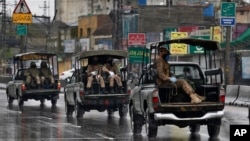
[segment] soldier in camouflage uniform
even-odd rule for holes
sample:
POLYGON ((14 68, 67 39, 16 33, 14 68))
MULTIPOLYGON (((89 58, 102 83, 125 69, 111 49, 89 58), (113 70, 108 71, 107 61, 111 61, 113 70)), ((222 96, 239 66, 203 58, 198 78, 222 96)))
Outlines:
POLYGON ((204 97, 200 96, 197 94, 196 94, 194 90, 185 80, 181 79, 176 80, 176 78, 170 76, 170 67, 168 61, 170 55, 169 51, 165 48, 164 47, 160 47, 158 51, 158 55, 159 54, 156 59, 156 68, 158 76, 157 80, 157 84, 160 86, 169 85, 175 85, 178 87, 182 87, 186 94, 190 96, 191 100, 191 103, 201 103, 204 99, 204 97))
POLYGON ((102 70, 103 66, 102 63, 101 65, 97 57, 93 57, 92 60, 94 62, 89 61, 90 63, 88 64, 87 71, 88 78, 87 79, 86 93, 88 94, 90 91, 92 84, 93 80, 96 79, 100 84, 101 89, 101 93, 107 93, 106 89, 105 88, 105 83, 103 77, 99 74, 102 74, 102 70), (94 74, 95 70, 97 73, 98 74, 94 74))
POLYGON ((33 85, 35 84, 31 84, 31 80, 34 79, 38 87, 40 87, 41 82, 40 84, 40 82, 39 71, 36 66, 35 62, 31 62, 30 65, 30 69, 29 67, 26 71, 25 69, 24 75, 26 78, 26 83, 27 87, 31 87, 29 86, 33 85))
POLYGON ((46 62, 41 62, 40 67, 40 72, 41 80, 42 84, 44 84, 46 79, 48 79, 50 81, 51 85, 54 85, 55 81, 54 82, 54 78, 50 69, 50 67, 49 69, 46 62))
POLYGON ((117 67, 115 63, 116 62, 115 58, 113 61, 111 57, 108 57, 103 69, 104 71, 109 73, 109 79, 108 77, 109 81, 110 93, 114 93, 114 81, 116 81, 118 86, 119 93, 124 93, 122 88, 122 84, 120 76, 120 72, 119 72, 117 67))

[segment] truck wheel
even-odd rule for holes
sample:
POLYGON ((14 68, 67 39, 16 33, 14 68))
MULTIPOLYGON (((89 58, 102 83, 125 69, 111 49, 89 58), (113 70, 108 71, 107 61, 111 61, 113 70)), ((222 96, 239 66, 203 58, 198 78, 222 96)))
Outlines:
POLYGON ((40 101, 41 105, 43 105, 45 101, 45 99, 41 99, 40 101))
POLYGON ((215 138, 218 137, 220 130, 220 125, 207 125, 207 127, 208 133, 211 138, 215 138))
POLYGON ((68 117, 72 117, 74 110, 74 106, 69 105, 67 99, 66 101, 66 96, 64 97, 65 101, 65 108, 66 116, 68 117))
POLYGON ((126 117, 128 112, 128 106, 126 105, 123 105, 119 106, 119 114, 120 118, 126 117))
POLYGON ((23 106, 24 102, 22 97, 18 95, 18 100, 17 98, 18 104, 19 106, 23 106))
POLYGON ((130 116, 130 123, 132 131, 134 134, 141 134, 143 123, 143 117, 141 115, 137 114, 134 112, 134 108, 132 104, 130 107, 130 112, 129 110, 130 116))
POLYGON ((107 109, 108 116, 113 116, 114 112, 113 109, 107 109))
POLYGON ((78 118, 82 118, 85 112, 82 106, 77 102, 75 103, 77 103, 75 109, 76 109, 75 113, 76 111, 76 117, 78 118))
POLYGON ((57 99, 51 99, 51 103, 53 107, 54 106, 57 104, 57 99))
POLYGON ((150 114, 148 108, 146 111, 146 124, 145 124, 147 136, 150 138, 155 138, 157 136, 158 126, 156 121, 154 120, 153 115, 150 114))
POLYGON ((14 98, 10 97, 7 93, 7 96, 8 104, 13 104, 14 98))
POLYGON ((191 125, 190 124, 189 129, 192 134, 199 133, 200 129, 200 125, 198 124, 193 124, 195 125, 191 125))

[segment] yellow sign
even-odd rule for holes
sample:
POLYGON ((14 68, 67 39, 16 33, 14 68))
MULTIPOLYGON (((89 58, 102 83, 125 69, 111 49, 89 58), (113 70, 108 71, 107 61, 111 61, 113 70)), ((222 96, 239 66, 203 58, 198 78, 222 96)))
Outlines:
POLYGON ((212 37, 212 40, 220 42, 222 41, 221 31, 221 27, 219 26, 215 26, 210 28, 212 37))
MULTIPOLYGON (((170 50, 171 54, 187 54, 187 45, 185 44, 171 44, 170 46, 170 50)), ((171 39, 175 39, 186 38, 188 37, 188 33, 186 32, 171 32, 171 39)))
POLYGON ((13 24, 14 23, 18 23, 27 24, 31 24, 32 22, 32 14, 24 14, 18 13, 20 14, 14 13, 12 17, 13 24))
POLYGON ((32 15, 30 10, 26 2, 24 1, 26 0, 20 0, 16 7, 15 8, 13 12, 12 19, 13 23, 22 24, 31 24, 32 22, 32 15))

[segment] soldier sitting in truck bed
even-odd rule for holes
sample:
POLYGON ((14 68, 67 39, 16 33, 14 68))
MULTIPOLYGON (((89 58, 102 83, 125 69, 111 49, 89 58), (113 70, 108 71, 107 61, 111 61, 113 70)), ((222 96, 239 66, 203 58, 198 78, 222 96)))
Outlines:
POLYGON ((164 47, 160 47, 158 51, 158 55, 156 59, 156 66, 158 78, 157 79, 157 83, 159 86, 172 85, 178 87, 182 87, 186 94, 190 96, 191 100, 191 103, 201 103, 204 99, 204 97, 200 96, 197 94, 196 94, 194 90, 185 80, 181 79, 177 80, 175 77, 168 75, 170 74, 170 70, 168 62, 170 56, 170 52, 164 47))
POLYGON ((30 68, 26 69, 24 73, 24 75, 26 78, 26 87, 29 88, 40 88, 41 86, 40 79, 39 75, 40 73, 37 67, 35 62, 31 62, 30 64, 30 68))
POLYGON ((55 81, 51 71, 49 67, 48 69, 47 62, 42 61, 40 65, 40 70, 41 82, 44 88, 45 87, 50 87, 54 85, 55 83, 55 81))

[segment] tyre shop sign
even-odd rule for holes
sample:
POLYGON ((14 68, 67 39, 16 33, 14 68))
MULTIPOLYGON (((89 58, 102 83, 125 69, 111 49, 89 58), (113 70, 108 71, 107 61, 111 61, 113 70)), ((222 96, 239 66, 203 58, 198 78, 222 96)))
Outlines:
POLYGON ((145 45, 146 43, 146 38, 145 33, 128 33, 128 44, 129 46, 134 45, 140 45, 138 46, 142 45, 145 45))

